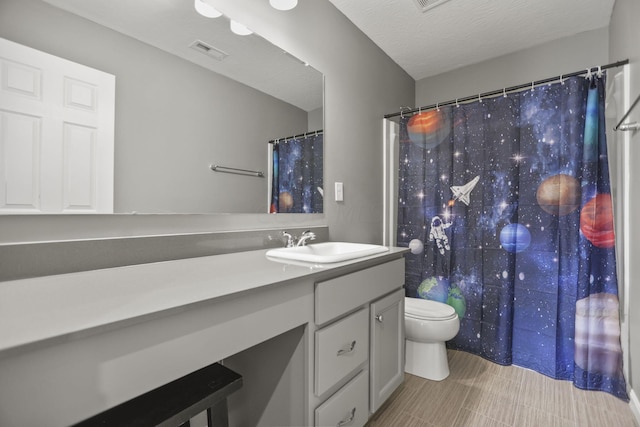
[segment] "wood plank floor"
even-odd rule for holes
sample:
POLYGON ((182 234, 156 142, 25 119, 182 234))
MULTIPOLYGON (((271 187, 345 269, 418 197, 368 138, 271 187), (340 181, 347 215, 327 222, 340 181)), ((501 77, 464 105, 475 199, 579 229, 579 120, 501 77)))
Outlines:
POLYGON ((441 383, 406 374, 405 382, 369 422, 366 427, 563 427, 639 427, 627 403, 607 393, 581 390, 573 386, 571 382, 554 380, 536 372, 514 366, 501 366, 465 352, 448 350, 451 375, 441 383))

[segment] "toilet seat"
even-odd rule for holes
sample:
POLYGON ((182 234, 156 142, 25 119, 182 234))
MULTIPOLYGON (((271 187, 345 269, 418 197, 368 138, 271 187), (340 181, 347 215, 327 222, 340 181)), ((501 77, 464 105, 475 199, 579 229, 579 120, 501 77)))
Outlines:
POLYGON ((407 317, 421 320, 440 321, 450 320, 458 316, 457 315, 453 307, 447 304, 419 298, 411 298, 405 297, 405 317, 407 317))

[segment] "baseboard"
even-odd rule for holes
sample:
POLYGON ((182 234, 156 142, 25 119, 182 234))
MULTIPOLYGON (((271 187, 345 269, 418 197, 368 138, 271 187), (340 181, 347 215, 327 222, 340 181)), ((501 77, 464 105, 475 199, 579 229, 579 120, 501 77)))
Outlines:
POLYGON ((640 425, 640 402, 638 398, 633 389, 632 388, 629 394, 630 400, 629 405, 637 423, 640 425))

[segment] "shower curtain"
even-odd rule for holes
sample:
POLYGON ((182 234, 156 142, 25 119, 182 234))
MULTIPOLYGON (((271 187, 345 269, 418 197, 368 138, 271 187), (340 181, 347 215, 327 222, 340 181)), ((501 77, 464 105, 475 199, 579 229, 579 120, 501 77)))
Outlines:
POLYGON ((462 321, 459 334, 447 344, 449 348, 471 352, 502 365, 515 364, 557 379, 570 380, 579 388, 605 391, 627 400, 622 368, 612 207, 604 125, 604 76, 575 77, 525 91, 424 112, 400 119, 398 245, 408 247, 406 287, 407 296, 435 300, 451 305, 462 321))
POLYGON ((323 136, 320 132, 301 137, 283 139, 273 145, 272 166, 272 180, 270 213, 323 213, 323 136))

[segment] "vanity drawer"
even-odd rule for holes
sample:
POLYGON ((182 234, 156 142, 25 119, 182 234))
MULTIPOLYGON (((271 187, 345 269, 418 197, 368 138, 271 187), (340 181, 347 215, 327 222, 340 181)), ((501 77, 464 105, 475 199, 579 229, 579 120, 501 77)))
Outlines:
POLYGON ((368 403, 367 399, 368 387, 368 371, 365 370, 360 373, 352 380, 333 395, 315 410, 315 426, 343 426, 355 427, 364 426, 368 419, 368 403))
POLYGON ((327 322, 351 310, 403 286, 404 282, 405 259, 401 258, 329 280, 317 283, 315 291, 315 323, 319 325, 327 322))
POLYGON ((342 379, 355 370, 368 359, 369 345, 369 308, 367 307, 327 327, 315 332, 315 394, 320 396, 342 379))

